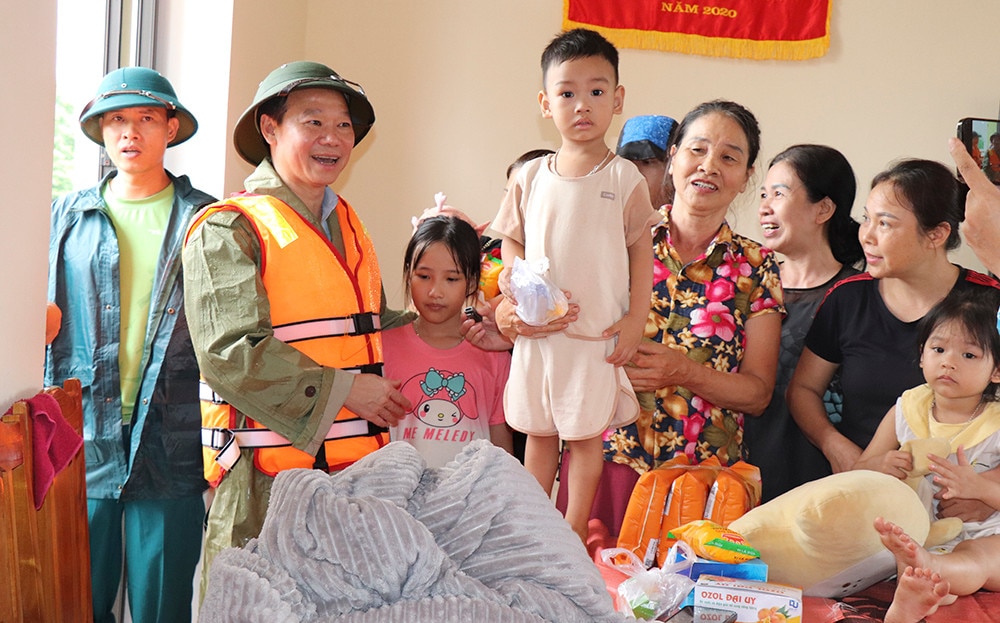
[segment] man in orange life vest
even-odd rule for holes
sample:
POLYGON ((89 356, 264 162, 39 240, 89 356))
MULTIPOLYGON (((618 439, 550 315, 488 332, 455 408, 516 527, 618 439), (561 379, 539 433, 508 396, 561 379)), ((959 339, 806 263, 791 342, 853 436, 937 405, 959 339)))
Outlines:
POLYGON ((385 444, 388 439, 375 428, 394 425, 410 405, 396 382, 381 378, 381 330, 412 320, 408 314, 386 310, 380 274, 372 243, 352 207, 328 187, 344 170, 354 146, 367 135, 375 114, 361 86, 347 80, 323 64, 301 61, 275 68, 261 83, 253 102, 235 126, 234 144, 241 157, 258 167, 245 181, 245 191, 205 208, 192 221, 183 255, 188 320, 202 376, 203 443, 206 479, 217 489, 209 514, 202 588, 213 557, 224 548, 241 546, 259 534, 275 473, 297 466, 339 470, 385 444))

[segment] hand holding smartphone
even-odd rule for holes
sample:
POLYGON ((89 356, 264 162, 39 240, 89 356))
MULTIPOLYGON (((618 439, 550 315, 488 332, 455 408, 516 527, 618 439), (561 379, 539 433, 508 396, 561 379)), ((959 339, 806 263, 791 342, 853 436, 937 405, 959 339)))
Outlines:
POLYGON ((466 316, 476 322, 482 322, 483 316, 472 306, 466 306, 463 311, 466 316))
POLYGON ((971 156, 994 184, 1000 185, 1000 126, 1000 121, 995 119, 963 118, 957 123, 957 135, 971 156))

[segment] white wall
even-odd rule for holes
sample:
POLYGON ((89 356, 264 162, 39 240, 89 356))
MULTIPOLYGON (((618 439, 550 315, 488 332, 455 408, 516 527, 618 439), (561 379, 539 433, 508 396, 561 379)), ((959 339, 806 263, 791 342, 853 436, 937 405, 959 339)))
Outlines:
POLYGON ((173 0, 159 3, 156 68, 171 81, 181 103, 193 113, 199 124, 197 134, 182 145, 168 149, 165 158, 165 168, 176 174, 188 174, 194 186, 219 198, 227 191, 225 174, 227 166, 226 154, 231 142, 228 89, 230 78, 231 29, 219 28, 219 24, 231 24, 233 17, 233 0, 217 0, 202 2, 195 0, 173 0))
MULTIPOLYGON (((536 97, 540 84, 539 55, 561 26, 561 1, 517 0, 498 2, 380 0, 375 11, 366 0, 310 0, 306 52, 365 86, 375 107, 378 122, 338 186, 361 213, 376 240, 388 292, 398 292, 402 252, 409 233, 409 216, 433 204, 433 194, 440 189, 449 194, 449 202, 482 220, 492 218, 498 206, 506 164, 529 148, 558 146, 558 134, 539 115, 536 97)), ((626 89, 625 112, 608 134, 612 143, 627 116, 656 113, 679 117, 699 102, 719 97, 740 101, 757 114, 764 132, 760 168, 780 150, 796 142, 822 142, 841 149, 853 164, 860 183, 855 213, 859 215, 871 177, 892 160, 904 156, 948 160, 946 141, 960 116, 996 117, 1000 100, 1000 64, 992 61, 996 26, 1000 21, 1000 4, 992 0, 970 0, 958 6, 927 0, 837 0, 833 3, 831 47, 826 57, 808 61, 756 61, 713 58, 645 50, 621 49, 620 74, 626 89)), ((733 219, 736 228, 758 237, 752 193, 733 219)), ((968 250, 959 250, 955 259, 969 266, 980 267, 968 250)))
POLYGON ((188 174, 195 186, 220 198, 242 189, 242 181, 254 169, 240 159, 232 145, 232 130, 243 111, 250 105, 259 83, 268 72, 282 63, 303 58, 307 14, 304 0, 284 0, 279 4, 265 0, 214 0, 208 3, 197 0, 173 0, 160 3, 157 57, 157 66, 173 83, 181 100, 196 116, 199 122, 198 134, 188 142, 167 152, 166 165, 172 172, 188 174))
POLYGON ((38 0, 33 2, 5 2, 0 23, 0 145, 0 168, 6 181, 3 200, 0 204, 0 356, 0 414, 17 399, 34 395, 41 389, 43 372, 48 233, 50 216, 53 132, 54 128, 56 0, 38 0))

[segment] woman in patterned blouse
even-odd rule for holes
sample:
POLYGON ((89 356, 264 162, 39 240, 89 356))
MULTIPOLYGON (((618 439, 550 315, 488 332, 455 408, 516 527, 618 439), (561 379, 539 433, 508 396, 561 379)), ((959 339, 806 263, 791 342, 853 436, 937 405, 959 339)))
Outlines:
POLYGON ((778 263, 772 252, 753 241, 733 233, 725 219, 732 203, 748 186, 759 150, 760 135, 757 121, 750 111, 734 102, 714 101, 699 105, 683 119, 672 147, 669 171, 675 186, 674 203, 661 209, 662 222, 654 228, 654 288, 644 341, 627 372, 636 391, 655 395, 655 404, 647 403, 637 423, 607 433, 604 452, 608 461, 632 468, 636 476, 682 453, 695 463, 714 455, 724 464, 732 464, 743 456, 742 436, 744 415, 760 415, 770 400, 775 379, 783 309, 778 263))

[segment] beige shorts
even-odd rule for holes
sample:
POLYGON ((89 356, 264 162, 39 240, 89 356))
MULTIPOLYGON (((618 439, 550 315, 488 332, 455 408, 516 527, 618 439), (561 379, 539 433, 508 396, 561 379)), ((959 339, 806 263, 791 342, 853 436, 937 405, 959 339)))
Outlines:
POLYGON ((558 436, 565 440, 582 440, 601 435, 606 429, 625 425, 637 420, 640 408, 623 368, 614 366, 604 361, 614 348, 614 340, 587 340, 558 334, 538 339, 518 338, 515 344, 510 374, 504 393, 504 410, 507 422, 512 428, 533 436, 558 436))

